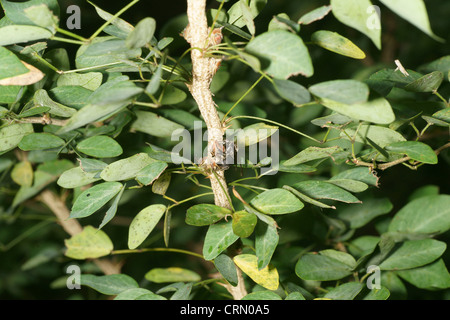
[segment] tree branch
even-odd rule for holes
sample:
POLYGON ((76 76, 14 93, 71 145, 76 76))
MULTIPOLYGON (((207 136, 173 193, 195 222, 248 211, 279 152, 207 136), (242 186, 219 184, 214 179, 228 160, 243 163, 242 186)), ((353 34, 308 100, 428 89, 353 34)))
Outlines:
MULTIPOLYGON (((211 45, 217 44, 222 40, 219 28, 217 32, 212 32, 207 23, 206 12, 206 0, 187 0, 187 13, 189 23, 183 34, 184 37, 191 47, 192 73, 192 81, 187 86, 198 106, 201 114, 207 126, 208 134, 208 155, 203 162, 211 172, 210 179, 216 205, 230 209, 232 208, 227 184, 224 173, 215 163, 222 163, 223 159, 217 158, 223 155, 217 149, 223 147, 223 137, 224 129, 211 94, 210 85, 212 80, 216 72, 221 59, 206 54, 208 49, 211 45)), ((247 294, 241 270, 238 270, 238 285, 234 287, 230 285, 225 286, 235 300, 239 300, 247 294)))
MULTIPOLYGON (((69 219, 70 212, 65 204, 57 195, 50 191, 51 190, 46 189, 38 196, 39 200, 47 206, 55 215, 58 219, 59 223, 68 234, 72 236, 81 232, 83 229, 79 222, 74 219, 69 219)), ((93 259, 94 263, 101 269, 103 273, 107 275, 114 274, 119 274, 121 269, 121 265, 106 259, 93 259)))

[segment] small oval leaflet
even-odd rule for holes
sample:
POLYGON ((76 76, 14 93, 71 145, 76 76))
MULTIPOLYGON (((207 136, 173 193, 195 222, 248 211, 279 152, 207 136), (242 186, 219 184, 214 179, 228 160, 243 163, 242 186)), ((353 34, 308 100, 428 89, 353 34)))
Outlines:
POLYGON ((161 218, 164 214, 166 210, 166 206, 159 204, 154 204, 156 205, 151 205, 141 210, 136 216, 131 223, 129 229, 128 246, 130 249, 134 249, 138 247, 148 236, 155 227, 161 218))

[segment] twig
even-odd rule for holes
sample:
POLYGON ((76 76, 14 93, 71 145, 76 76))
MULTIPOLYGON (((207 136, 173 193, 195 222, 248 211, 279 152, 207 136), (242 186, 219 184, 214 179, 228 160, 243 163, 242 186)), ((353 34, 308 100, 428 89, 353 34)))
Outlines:
POLYGON ((46 124, 51 124, 59 126, 64 126, 67 122, 68 120, 55 119, 51 119, 51 118, 47 116, 43 116, 41 117, 30 117, 17 120, 15 120, 15 122, 20 123, 27 123, 46 124))
MULTIPOLYGON (((408 156, 406 156, 406 157, 382 164, 376 166, 376 168, 381 170, 385 170, 391 167, 408 161, 412 159, 408 156)), ((364 166, 372 168, 374 167, 374 164, 358 160, 359 159, 353 159, 352 161, 355 165, 360 166, 364 166)), ((438 155, 444 150, 448 148, 450 148, 450 143, 448 143, 433 151, 438 155)))
MULTIPOLYGON (((83 229, 79 222, 75 219, 69 219, 70 212, 64 202, 55 194, 51 191, 46 189, 39 195, 38 199, 48 207, 55 215, 58 219, 59 223, 68 234, 72 236, 80 233, 83 229)), ((101 269, 103 273, 107 275, 114 274, 120 274, 121 264, 116 264, 109 260, 105 259, 94 259, 93 262, 101 269)))

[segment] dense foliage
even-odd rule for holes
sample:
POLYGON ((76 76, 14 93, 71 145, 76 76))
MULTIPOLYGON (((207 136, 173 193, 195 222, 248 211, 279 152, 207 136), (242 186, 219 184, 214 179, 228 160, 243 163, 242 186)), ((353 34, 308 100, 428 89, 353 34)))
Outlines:
MULTIPOLYGON (((450 292, 449 256, 446 251, 450 227, 449 153, 450 99, 450 58, 448 54, 450 2, 414 0, 341 0, 317 1, 228 0, 207 2, 208 25, 212 27, 204 48, 189 47, 188 20, 185 1, 174 1, 173 9, 137 0, 126 5, 119 2, 80 2, 70 12, 68 1, 38 0, 19 2, 0 0, 5 15, 0 20, 0 297, 6 299, 233 299, 405 299, 447 299, 450 292), (240 129, 245 138, 235 137, 240 149, 225 145, 226 154, 246 150, 245 162, 223 165, 192 158, 187 152, 177 154, 180 139, 173 139, 174 133, 208 129, 190 90, 193 82, 191 52, 202 52, 202 59, 220 60, 210 88, 223 129, 240 129), (212 183, 218 172, 226 175, 227 206, 219 206, 212 183), (254 158, 253 147, 267 142, 270 149, 266 157, 254 158)), ((205 140, 200 149, 210 147, 205 140)))

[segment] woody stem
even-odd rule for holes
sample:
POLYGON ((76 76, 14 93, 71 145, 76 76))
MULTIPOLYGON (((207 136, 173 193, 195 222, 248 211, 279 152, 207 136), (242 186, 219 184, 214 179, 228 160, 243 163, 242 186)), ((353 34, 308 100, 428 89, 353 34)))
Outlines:
MULTIPOLYGON (((192 81, 187 85, 194 99, 198 105, 199 109, 207 127, 208 133, 208 160, 214 160, 216 156, 215 147, 223 145, 223 129, 221 121, 214 102, 210 88, 210 84, 217 69, 218 59, 207 55, 206 52, 210 44, 210 38, 211 34, 207 24, 206 11, 206 0, 187 0, 187 13, 189 24, 186 28, 184 35, 185 38, 191 46, 192 74, 192 81)), ((224 171, 214 167, 212 167, 213 174, 210 175, 211 181, 211 187, 214 194, 215 204, 225 208, 232 209, 227 183, 225 178, 224 171)), ((234 287, 227 283, 225 286, 232 295, 234 299, 239 300, 243 298, 247 293, 241 272, 238 268, 238 285, 234 287)))

